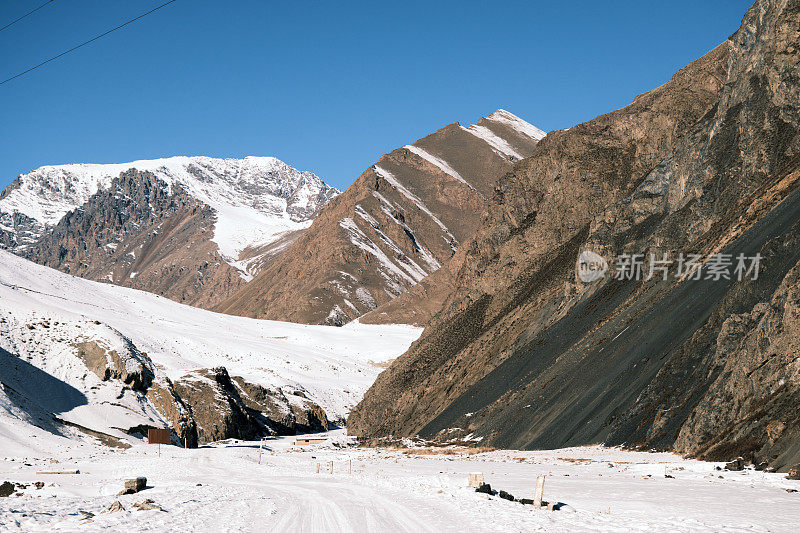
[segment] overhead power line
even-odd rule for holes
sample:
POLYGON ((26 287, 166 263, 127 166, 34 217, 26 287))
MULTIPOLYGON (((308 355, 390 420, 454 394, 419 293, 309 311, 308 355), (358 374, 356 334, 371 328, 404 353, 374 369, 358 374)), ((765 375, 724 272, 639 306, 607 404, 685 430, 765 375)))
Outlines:
POLYGON ((178 0, 170 0, 147 12, 127 21, 120 25, 109 30, 86 41, 63 52, 44 61, 16 75, 2 81, 0 84, 1 85, 20 77, 42 66, 74 51, 130 24, 178 0))
POLYGON ((41 9, 56 0, 48 0, 48 1, 36 8, 21 16, 15 20, 11 22, 0 28, 0 32, 1 32, 16 23, 32 14, 41 9))

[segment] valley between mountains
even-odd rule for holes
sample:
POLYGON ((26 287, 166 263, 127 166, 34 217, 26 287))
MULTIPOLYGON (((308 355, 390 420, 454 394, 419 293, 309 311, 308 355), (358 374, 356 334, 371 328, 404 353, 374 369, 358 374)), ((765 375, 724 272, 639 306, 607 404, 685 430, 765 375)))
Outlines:
MULTIPOLYGON (((19 484, 37 482, 31 469, 50 459, 117 476, 145 468, 162 485, 154 491, 190 527, 185 502, 222 528, 238 511, 215 506, 227 490, 235 494, 243 517, 274 513, 276 531, 298 524, 332 530, 464 530, 476 525, 495 530, 788 530, 796 520, 800 453, 800 0, 756 0, 729 38, 626 106, 566 129, 547 132, 501 108, 468 126, 454 122, 378 157, 343 191, 274 157, 216 158, 189 155, 126 163, 49 165, 21 174, 0 195, 0 449, 7 457, 3 474, 19 484), (565 512, 552 519, 531 515, 522 502, 538 475, 550 475, 565 512), (718 258, 758 258, 757 275, 694 276, 680 269, 686 256, 696 257, 698 272, 708 272, 718 258), (144 439, 151 428, 169 428, 175 464, 164 475, 144 439), (485 497, 464 488, 462 478, 476 470, 524 495, 518 498, 483 487, 485 497), (618 258, 641 258, 642 273, 669 262, 664 276, 625 276, 616 271, 618 258), (766 519, 720 504, 720 494, 770 510, 766 519), (209 493, 198 473, 226 477, 217 460, 229 462, 229 477, 209 493), (586 253, 608 268, 589 280, 581 268, 586 253), (312 434, 326 441, 305 449, 285 437, 312 434), (255 476, 264 450, 272 486, 255 476), (628 498, 605 511, 610 486, 628 498), (186 502, 163 489, 174 485, 188 491, 186 502), (337 462, 337 474, 319 472, 321 461, 337 462), (343 477, 344 460, 357 464, 355 476, 343 477)), ((111 483, 86 476, 40 492, 89 509, 96 527, 131 526, 131 513, 97 518, 112 501, 111 483)), ((78 527, 79 521, 60 503, 36 509, 37 494, 24 487, 17 491, 25 514, 14 518, 18 528, 78 527)))

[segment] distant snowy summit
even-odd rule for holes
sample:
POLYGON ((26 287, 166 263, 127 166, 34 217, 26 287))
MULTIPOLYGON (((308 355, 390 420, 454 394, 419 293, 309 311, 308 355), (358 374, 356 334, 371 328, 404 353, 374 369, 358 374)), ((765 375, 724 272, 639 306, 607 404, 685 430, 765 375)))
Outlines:
POLYGON ((214 239, 226 259, 236 259, 244 247, 269 243, 277 234, 306 227, 322 206, 340 192, 310 172, 298 170, 273 157, 246 157, 242 159, 223 159, 200 156, 175 157, 116 164, 75 164, 44 166, 18 177, 2 194, 0 202, 0 229, 14 233, 14 226, 8 222, 15 213, 37 222, 42 228, 55 225, 69 212, 82 206, 101 189, 107 189, 121 172, 131 169, 150 172, 169 185, 176 184, 216 211, 218 217, 214 239))
POLYGON ((240 282, 236 278, 249 279, 261 265, 293 242, 310 224, 322 207, 340 192, 309 171, 300 171, 273 157, 246 157, 240 160, 183 156, 116 164, 72 164, 42 167, 19 177, 0 194, 0 246, 25 257, 77 275, 153 291, 183 302, 209 307, 240 282), (166 277, 174 284, 181 277, 179 295, 151 286, 166 277), (220 259, 232 269, 208 268, 207 262, 215 268, 220 259))
POLYGON ((546 133, 502 108, 466 127, 455 122, 377 158, 334 203, 329 201, 341 193, 310 172, 299 171, 273 157, 218 159, 207 157, 179 157, 114 164, 78 164, 46 166, 18 177, 0 196, 0 247, 37 263, 85 278, 148 291, 186 304, 243 316, 308 323, 341 325, 369 313, 364 321, 422 323, 439 305, 417 304, 414 293, 391 307, 378 310, 426 279, 426 285, 415 293, 444 295, 450 282, 445 275, 428 279, 452 258, 458 248, 478 231, 499 179, 518 161, 528 157, 546 133))

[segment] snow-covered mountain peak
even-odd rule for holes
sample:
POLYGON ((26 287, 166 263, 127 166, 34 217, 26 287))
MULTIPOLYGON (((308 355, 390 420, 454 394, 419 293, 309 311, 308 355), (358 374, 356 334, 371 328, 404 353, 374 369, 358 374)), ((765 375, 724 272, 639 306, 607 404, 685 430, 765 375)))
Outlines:
POLYGON ((233 265, 246 247, 268 244, 283 234, 307 227, 321 207, 340 192, 326 184, 313 173, 296 169, 274 157, 246 157, 242 159, 223 159, 200 156, 177 156, 167 158, 112 164, 74 164, 43 166, 29 173, 21 175, 0 195, 0 230, 15 231, 10 217, 22 215, 38 228, 30 230, 29 240, 46 227, 55 225, 68 213, 83 205, 99 190, 108 188, 119 173, 132 169, 151 172, 170 186, 178 186, 215 210, 217 218, 214 230, 214 239, 223 257, 233 265))
POLYGON ((506 125, 519 132, 538 141, 542 139, 546 136, 546 133, 540 129, 511 113, 503 109, 499 109, 486 117, 486 120, 506 125))

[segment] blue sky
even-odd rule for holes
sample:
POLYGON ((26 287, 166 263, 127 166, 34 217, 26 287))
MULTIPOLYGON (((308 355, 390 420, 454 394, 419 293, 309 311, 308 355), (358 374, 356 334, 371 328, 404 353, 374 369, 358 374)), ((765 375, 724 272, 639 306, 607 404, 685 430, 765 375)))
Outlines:
MULTIPOLYGON (((174 155, 206 155, 222 157, 273 155, 300 169, 314 171, 331 184, 343 189, 383 153, 412 141, 456 120, 466 125, 502 107, 547 131, 567 127, 628 104, 635 95, 664 83, 677 70, 720 43, 736 30, 751 0, 520 2, 307 2, 180 0, 75 52, 0 87, 0 189, 19 174, 43 165, 79 162, 117 162, 174 155)), ((158 5, 164 0, 58 0, 0 33, 0 81, 158 5)), ((6 0, 0 3, 0 27, 41 4, 45 0, 6 0)))

